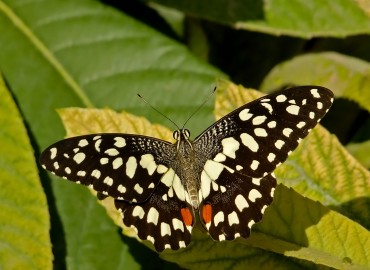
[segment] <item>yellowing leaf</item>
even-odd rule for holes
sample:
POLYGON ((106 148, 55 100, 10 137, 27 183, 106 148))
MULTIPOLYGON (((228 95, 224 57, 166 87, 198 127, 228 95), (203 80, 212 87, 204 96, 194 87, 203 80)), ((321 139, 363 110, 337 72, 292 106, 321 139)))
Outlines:
POLYGON ((49 233, 50 227, 48 209, 46 199, 38 174, 37 169, 28 135, 16 106, 5 86, 4 81, 0 77, 0 124, 1 128, 0 137, 0 269, 52 269, 52 258, 50 238, 49 233))

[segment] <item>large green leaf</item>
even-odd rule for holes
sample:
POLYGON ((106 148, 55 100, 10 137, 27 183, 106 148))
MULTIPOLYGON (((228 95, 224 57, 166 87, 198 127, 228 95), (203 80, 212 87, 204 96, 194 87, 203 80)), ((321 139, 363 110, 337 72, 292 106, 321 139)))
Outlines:
MULTIPOLYGON (((91 107, 111 107, 119 110, 123 108, 146 115, 158 121, 167 121, 156 114, 135 96, 139 90, 151 103, 181 124, 201 101, 197 98, 212 90, 215 83, 214 79, 222 74, 212 68, 198 61, 181 45, 170 40, 126 15, 93 0, 67 1, 54 1, 2 0, 0 3, 0 67, 3 72, 37 145, 42 149, 56 140, 63 138, 65 133, 54 109, 68 106, 91 107)), ((122 265, 135 266, 134 260, 154 269, 157 255, 140 249, 131 251, 123 242, 113 223, 108 219, 93 197, 85 190, 70 184, 45 177, 45 181, 51 181, 53 193, 50 198, 55 200, 57 215, 51 220, 61 220, 62 229, 54 224, 53 236, 56 240, 55 248, 63 252, 56 252, 55 264, 60 267, 66 259, 67 269, 120 269, 122 265)), ((195 130, 200 130, 203 122, 211 122, 210 106, 206 107, 198 116, 198 121, 192 121, 189 125, 195 130)), ((126 239, 132 249, 138 246, 126 239)))
POLYGON ((203 1, 194 1, 180 0, 176 1, 166 0, 156 0, 155 2, 175 8, 194 16, 195 15, 209 20, 233 25, 238 28, 278 35, 287 35, 308 38, 322 36, 341 37, 365 33, 370 33, 370 22, 369 5, 364 3, 364 1, 340 0, 333 1, 317 0, 306 1, 304 0, 277 0, 257 1, 251 0, 247 1, 243 0, 203 1))
POLYGON ((323 52, 325 53, 309 54, 295 57, 291 60, 282 63, 276 66, 266 77, 261 87, 262 91, 270 91, 285 85, 293 84, 300 85, 311 84, 324 86, 334 91, 336 97, 343 97, 354 101, 370 112, 370 86, 370 65, 368 62, 355 58, 332 52, 323 52))
POLYGON ((34 158, 32 154, 32 148, 19 112, 14 101, 5 86, 4 81, 0 78, 0 155, 0 267, 2 269, 52 269, 52 259, 51 246, 49 234, 50 225, 46 199, 40 180, 37 174, 37 169, 34 158))

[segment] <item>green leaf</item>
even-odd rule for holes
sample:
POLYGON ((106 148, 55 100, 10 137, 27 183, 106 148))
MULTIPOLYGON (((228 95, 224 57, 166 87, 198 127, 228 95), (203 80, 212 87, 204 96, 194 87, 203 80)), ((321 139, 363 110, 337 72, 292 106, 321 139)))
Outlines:
POLYGON ((370 150, 370 141, 364 141, 366 142, 356 143, 352 143, 346 146, 347 149, 349 153, 351 153, 353 157, 354 157, 359 161, 367 168, 369 169, 370 167, 370 154, 369 156, 370 150))
POLYGON ((4 81, 0 77, 0 124, 1 128, 0 137, 0 180, 1 184, 0 193, 0 264, 2 269, 52 269, 52 256, 49 232, 50 226, 47 204, 45 195, 37 173, 37 169, 31 147, 29 138, 16 105, 5 86, 4 81))
POLYGON ((361 34, 370 33, 369 7, 363 1, 341 0, 334 1, 316 0, 307 1, 301 0, 288 0, 246 1, 240 0, 226 1, 190 1, 180 0, 176 1, 164 0, 156 0, 155 2, 178 9, 194 16, 195 15, 213 21, 233 25, 237 28, 277 35, 287 35, 305 38, 309 38, 321 36, 342 37, 361 34))
MULTIPOLYGON (((206 96, 214 87, 216 77, 223 75, 215 69, 198 61, 184 47, 126 15, 93 0, 38 1, 18 0, 1 0, 0 5, 0 66, 32 134, 36 141, 37 153, 50 144, 63 138, 65 134, 59 118, 55 112, 57 108, 72 106, 85 107, 109 107, 119 110, 125 108, 160 122, 166 121, 135 96, 139 90, 152 104, 179 123, 183 123, 191 111, 200 104, 199 96, 206 96)), ((137 261, 142 265, 153 268, 160 264, 155 253, 142 249, 125 238, 123 242, 116 227, 96 203, 96 199, 85 190, 75 185, 44 176, 45 180, 51 182, 53 194, 49 194, 55 201, 56 215, 52 220, 60 220, 62 227, 58 227, 58 222, 52 224, 56 242, 54 246, 63 252, 56 252, 55 263, 59 267, 66 261, 68 269, 121 269, 120 265, 137 261)), ((192 130, 201 130, 205 122, 211 122, 210 106, 206 106, 198 116, 198 121, 191 121, 192 130)))
POLYGON ((369 111, 370 111, 370 91, 366 90, 370 88, 370 67, 369 63, 359 59, 332 52, 324 52, 326 53, 308 54, 298 56, 290 60, 277 65, 266 77, 260 89, 267 92, 285 85, 293 84, 300 85, 308 84, 319 85, 332 89, 337 97, 344 97, 356 102, 369 111))

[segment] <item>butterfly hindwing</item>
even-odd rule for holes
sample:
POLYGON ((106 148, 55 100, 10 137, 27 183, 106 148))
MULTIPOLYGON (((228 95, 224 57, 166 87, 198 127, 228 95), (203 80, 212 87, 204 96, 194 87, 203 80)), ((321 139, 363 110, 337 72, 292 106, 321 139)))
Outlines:
POLYGON ((156 250, 160 252, 166 249, 176 250, 182 247, 186 247, 190 242, 192 229, 194 221, 194 214, 190 205, 188 202, 177 199, 172 187, 169 187, 161 181, 157 186, 155 191, 147 202, 135 204, 131 204, 121 200, 115 200, 115 207, 122 213, 124 226, 133 228, 137 233, 138 237, 143 240, 148 240, 154 244, 156 250), (183 220, 187 217, 190 220, 183 220))
POLYGON ((172 144, 161 140, 149 137, 125 134, 106 134, 100 134, 86 135, 70 138, 57 142, 46 149, 42 154, 40 158, 40 162, 44 168, 56 175, 84 185, 90 186, 99 193, 102 197, 107 196, 132 202, 139 202, 147 200, 155 189, 164 173, 168 171, 168 161, 175 155, 175 150, 172 144))
POLYGON ((204 225, 213 239, 219 241, 228 240, 232 240, 238 237, 242 237, 246 238, 250 235, 251 226, 261 220, 265 210, 272 202, 276 184, 276 180, 273 174, 269 174, 262 178, 258 179, 243 175, 235 171, 233 172, 225 169, 220 173, 219 178, 216 182, 212 181, 206 181, 211 184, 206 189, 207 191, 202 190, 204 198, 200 209, 201 219, 204 225))

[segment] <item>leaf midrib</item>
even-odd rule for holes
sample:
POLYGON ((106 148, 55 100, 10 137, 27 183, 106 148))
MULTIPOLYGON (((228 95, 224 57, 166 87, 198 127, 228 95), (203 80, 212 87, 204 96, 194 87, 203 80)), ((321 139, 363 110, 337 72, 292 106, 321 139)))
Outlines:
POLYGON ((6 16, 14 25, 30 42, 41 54, 47 61, 57 72, 61 76, 65 82, 71 89, 79 98, 85 106, 90 108, 95 107, 91 101, 77 82, 73 77, 58 60, 53 54, 47 47, 21 19, 7 4, 0 0, 0 9, 6 16))

